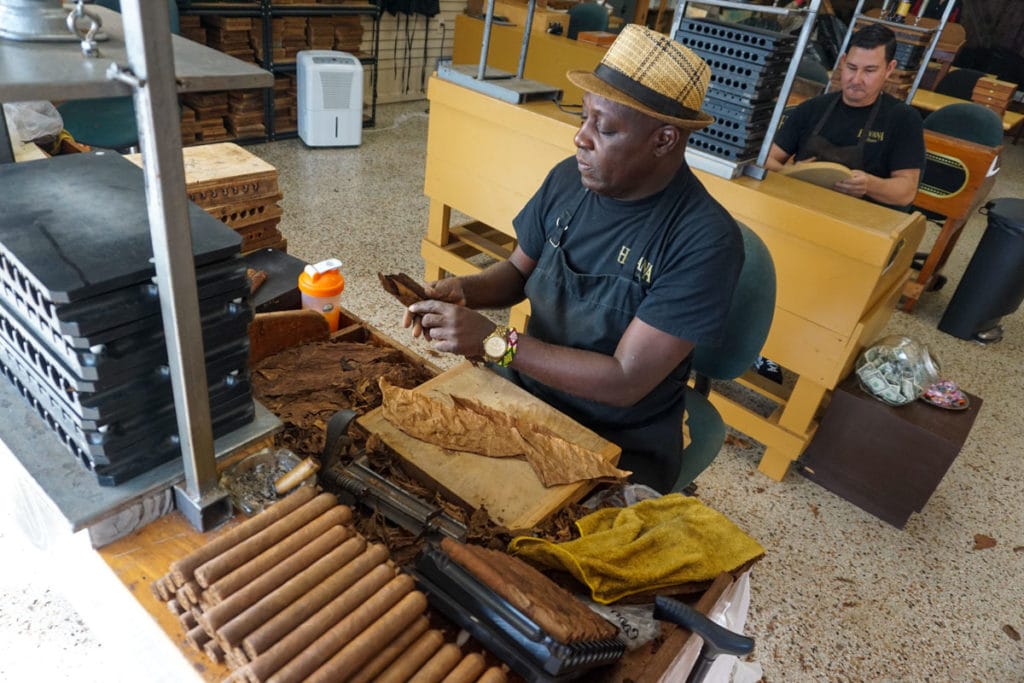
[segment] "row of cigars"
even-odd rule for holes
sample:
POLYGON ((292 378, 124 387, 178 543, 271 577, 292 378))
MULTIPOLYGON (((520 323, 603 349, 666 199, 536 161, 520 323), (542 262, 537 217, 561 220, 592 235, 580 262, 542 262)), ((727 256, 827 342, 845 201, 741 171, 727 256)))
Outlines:
POLYGON ((317 494, 312 487, 302 487, 264 512, 245 521, 170 566, 170 571, 152 583, 153 593, 179 617, 187 642, 217 663, 224 662, 232 669, 231 681, 402 681, 495 682, 507 679, 502 668, 488 665, 481 652, 465 652, 429 624, 426 595, 415 588, 415 580, 395 567, 384 545, 368 543, 351 525, 353 512, 329 493, 317 494))

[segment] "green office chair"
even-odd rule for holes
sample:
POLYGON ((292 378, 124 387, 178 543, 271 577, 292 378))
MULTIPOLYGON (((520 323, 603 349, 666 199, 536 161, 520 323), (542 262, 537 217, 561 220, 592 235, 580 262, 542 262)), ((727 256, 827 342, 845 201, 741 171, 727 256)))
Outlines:
POLYGON ((680 491, 690 488, 693 481, 717 456, 725 440, 725 425, 720 415, 708 398, 711 379, 728 380, 735 379, 749 369, 761 352, 773 318, 776 293, 776 280, 773 260, 766 246, 752 230, 740 224, 744 243, 745 259, 728 313, 722 345, 715 347, 699 346, 695 349, 693 363, 695 386, 687 387, 685 422, 689 430, 691 441, 684 451, 682 468, 672 491, 680 491))
POLYGON ((996 147, 1002 144, 1004 133, 1002 120, 998 114, 982 105, 974 103, 957 103, 942 107, 928 115, 922 122, 923 127, 929 130, 991 147, 996 147))
POLYGON ((567 32, 567 38, 576 39, 579 32, 596 31, 607 31, 609 20, 609 12, 604 6, 595 2, 583 1, 568 10, 569 20, 567 32))
MULTIPOLYGON (((138 146, 138 134, 136 114, 131 96, 66 101, 57 106, 64 122, 64 127, 76 141, 95 147, 120 150, 130 149, 138 146)), ((168 5, 171 33, 180 34, 180 24, 177 1, 169 0, 168 5)), ((119 0, 97 0, 94 4, 120 12, 119 0)))

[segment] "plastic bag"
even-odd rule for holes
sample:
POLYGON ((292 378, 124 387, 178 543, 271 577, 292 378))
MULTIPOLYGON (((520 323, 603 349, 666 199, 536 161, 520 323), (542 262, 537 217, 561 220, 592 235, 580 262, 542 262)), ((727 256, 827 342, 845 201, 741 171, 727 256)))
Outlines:
POLYGON ((47 143, 52 142, 64 127, 61 115, 50 101, 28 101, 26 102, 4 103, 3 110, 10 127, 21 142, 38 142, 47 143))
POLYGON ((655 639, 660 633, 660 622, 653 617, 653 604, 641 605, 602 605, 586 599, 588 607, 619 628, 619 637, 626 645, 627 649, 633 650, 655 639))

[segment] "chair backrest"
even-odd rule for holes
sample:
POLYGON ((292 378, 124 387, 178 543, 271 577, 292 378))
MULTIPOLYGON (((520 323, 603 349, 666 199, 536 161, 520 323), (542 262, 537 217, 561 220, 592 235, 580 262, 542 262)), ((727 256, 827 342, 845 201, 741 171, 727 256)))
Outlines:
POLYGON ((567 32, 567 38, 576 39, 579 32, 592 31, 606 31, 608 27, 609 15, 608 10, 602 5, 592 1, 581 2, 569 9, 569 20, 567 32))
POLYGON ((935 92, 965 100, 971 100, 974 88, 978 80, 983 77, 986 73, 972 69, 960 68, 949 71, 935 87, 935 92))
POLYGON ((922 124, 925 129, 995 148, 1001 144, 1004 136, 1003 122, 999 115, 982 105, 973 103, 958 103, 943 107, 928 115, 922 124))
POLYGON ((693 369, 696 373, 714 379, 733 379, 743 374, 753 363, 761 352, 773 318, 776 293, 776 280, 774 264, 770 253, 760 237, 740 222, 745 252, 744 262, 727 317, 723 343, 718 347, 698 346, 694 352, 693 369))

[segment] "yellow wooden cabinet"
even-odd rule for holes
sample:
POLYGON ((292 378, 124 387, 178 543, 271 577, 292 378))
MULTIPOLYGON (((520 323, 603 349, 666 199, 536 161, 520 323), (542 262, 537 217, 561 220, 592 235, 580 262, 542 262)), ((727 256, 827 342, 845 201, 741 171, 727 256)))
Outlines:
MULTIPOLYGON (((752 378, 744 383, 778 402, 778 411, 766 418, 716 393, 711 398, 728 424, 767 446, 759 468, 771 477, 780 480, 812 436, 822 399, 851 370, 858 351, 881 333, 908 277, 910 261, 926 225, 922 215, 900 213, 771 172, 762 182, 749 178, 726 180, 697 171, 698 177, 731 214, 759 234, 772 253, 779 281, 774 321, 763 353, 799 376, 790 393, 752 378)), ((421 245, 428 279, 477 272, 481 265, 470 257, 483 252, 501 258, 514 246, 512 219, 540 185, 551 166, 575 152, 572 138, 579 120, 546 101, 513 106, 434 77, 429 84, 430 118, 424 191, 430 199, 428 231, 421 245), (452 225, 453 209, 475 220, 467 225, 452 225)), ((529 311, 523 304, 512 310, 512 323, 522 328, 529 311)))

